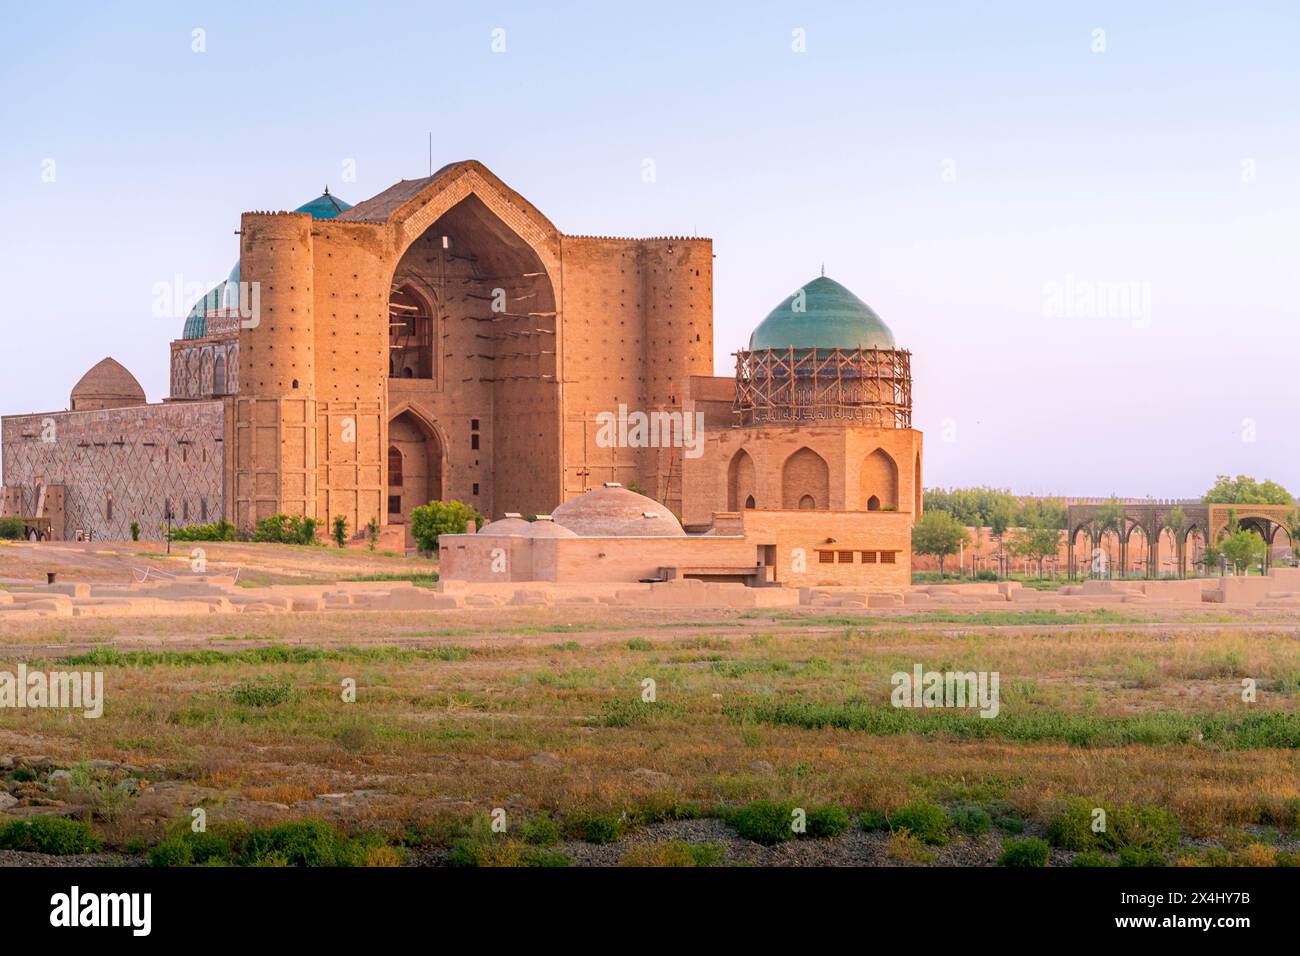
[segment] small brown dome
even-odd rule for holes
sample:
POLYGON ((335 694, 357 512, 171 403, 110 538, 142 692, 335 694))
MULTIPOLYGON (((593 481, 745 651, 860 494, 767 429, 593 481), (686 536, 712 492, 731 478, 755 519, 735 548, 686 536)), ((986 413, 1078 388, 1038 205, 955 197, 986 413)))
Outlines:
POLYGON ((527 537, 532 538, 573 538, 579 536, 573 531, 555 522, 551 516, 538 516, 536 520, 528 524, 527 537))
POLYGON ((477 533, 481 535, 506 536, 525 535, 531 526, 530 522, 526 521, 517 513, 508 513, 502 518, 484 525, 477 533))
POLYGON ((106 409, 146 403, 145 392, 133 375, 113 358, 107 357, 91 368, 78 382, 71 391, 70 406, 73 411, 106 409))
POLYGON ((572 530, 581 536, 603 537, 612 536, 684 536, 685 532, 676 517, 665 507, 652 499, 629 490, 616 483, 607 483, 602 487, 583 493, 555 509, 553 516, 556 523, 572 530))

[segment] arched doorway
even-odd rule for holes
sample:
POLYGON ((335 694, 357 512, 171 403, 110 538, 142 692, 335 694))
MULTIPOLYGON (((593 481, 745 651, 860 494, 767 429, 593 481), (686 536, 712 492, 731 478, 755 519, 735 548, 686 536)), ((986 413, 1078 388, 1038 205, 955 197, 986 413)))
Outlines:
POLYGON ((743 502, 745 508, 753 508, 753 494, 756 484, 754 463, 751 456, 742 448, 732 458, 728 467, 728 511, 739 511, 743 502))
POLYGON ((789 455, 782 469, 782 507, 791 510, 812 508, 824 510, 829 508, 829 468, 825 459, 806 446, 789 455), (806 504, 805 499, 810 499, 812 503, 806 504))
POLYGON ((432 425, 408 409, 395 417, 389 424, 389 444, 387 452, 387 523, 407 525, 407 546, 414 544, 409 532, 410 516, 414 508, 442 498, 442 445, 437 432, 432 425))
POLYGON ((899 477, 897 465, 891 456, 880 447, 863 459, 859 473, 859 485, 863 510, 897 510, 899 477), (874 508, 870 503, 874 498, 875 502, 874 508))
POLYGON ((387 298, 389 396, 393 406, 438 407, 440 429, 457 436, 445 442, 446 489, 452 488, 481 511, 491 511, 497 501, 524 513, 546 512, 563 499, 561 450, 563 446, 557 349, 557 295, 550 276, 558 270, 558 248, 542 237, 554 227, 518 210, 510 195, 472 169, 462 173, 470 191, 434 218, 432 209, 449 200, 445 195, 429 195, 429 207, 413 214, 407 228, 421 222, 420 232, 409 239, 390 277, 387 298), (466 448, 463 436, 483 445, 466 448), (473 420, 485 427, 464 429, 473 420))

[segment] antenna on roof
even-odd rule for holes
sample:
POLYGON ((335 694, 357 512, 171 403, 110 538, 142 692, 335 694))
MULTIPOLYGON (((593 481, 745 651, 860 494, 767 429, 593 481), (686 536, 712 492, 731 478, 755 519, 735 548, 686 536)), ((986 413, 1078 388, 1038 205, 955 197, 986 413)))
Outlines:
POLYGON ((825 272, 824 261, 821 266, 821 276, 825 278, 825 272))

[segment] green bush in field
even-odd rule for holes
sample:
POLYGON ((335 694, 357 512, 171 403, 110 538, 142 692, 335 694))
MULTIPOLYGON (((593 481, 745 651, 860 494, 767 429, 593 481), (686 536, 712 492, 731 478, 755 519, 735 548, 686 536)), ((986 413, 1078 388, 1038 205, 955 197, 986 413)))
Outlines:
POLYGON ((257 521, 253 534, 253 540, 257 542, 288 544, 311 544, 315 542, 317 519, 298 515, 278 513, 257 521))
POLYGON ((972 836, 978 836, 991 830, 993 826, 993 820, 989 812, 982 807, 971 804, 958 804, 949 812, 953 826, 959 830, 972 836))
POLYGON ((998 861, 998 865, 1009 867, 1045 867, 1050 857, 1050 848, 1046 841, 1034 838, 1019 840, 1012 840, 1007 842, 1004 847, 1004 851, 998 861))
POLYGON ((355 838, 344 835, 328 823, 318 820, 300 820, 258 828, 234 824, 196 833, 186 825, 173 831, 149 853, 149 862, 155 866, 292 866, 302 867, 357 866, 366 865, 372 854, 384 865, 400 864, 404 851, 390 846, 377 834, 355 838))
POLYGON ((235 525, 223 519, 215 523, 190 525, 182 527, 173 527, 171 534, 172 540, 181 542, 198 541, 234 541, 238 539, 238 530, 235 525))
POLYGON ((411 515, 411 532, 420 551, 436 551, 439 537, 444 534, 466 534, 470 520, 481 524, 482 516, 469 505, 459 501, 444 502, 436 501, 413 508, 411 515))
POLYGON ((565 829, 570 836, 598 845, 607 845, 618 841, 623 835, 625 828, 621 813, 611 811, 607 812, 584 812, 576 814, 568 819, 565 829))
POLYGON ((44 816, 39 816, 26 820, 13 821, 0 827, 0 849, 16 850, 57 855, 69 855, 96 852, 102 848, 101 842, 94 835, 89 824, 82 821, 44 816))
POLYGON ((0 539, 7 540, 21 540, 24 536, 25 526, 21 520, 17 518, 0 518, 0 539))
POLYGON ((942 806, 923 800, 917 800, 901 807, 888 815, 889 828, 894 831, 906 830, 915 838, 925 843, 933 845, 941 845, 947 842, 947 832, 951 823, 949 816, 942 806))
POLYGON ((1162 867, 1167 864, 1163 854, 1156 849, 1132 847, 1125 847, 1119 851, 1118 858, 1120 867, 1162 867))
POLYGON ((742 807, 728 809, 723 818, 741 837, 763 845, 769 846, 792 839, 797 835, 792 828, 794 804, 769 801, 756 801, 742 807))
POLYGON ((1162 852, 1177 847, 1181 836, 1181 827, 1176 817, 1167 809, 1152 805, 1125 806, 1112 809, 1105 807, 1105 828, 1098 832, 1093 831, 1094 812, 1097 806, 1085 800, 1075 799, 1067 802, 1049 827, 1048 838, 1055 845, 1063 849, 1078 851, 1094 850, 1119 851, 1125 850, 1162 852))
POLYGON ((560 825, 548 815, 540 815, 528 819, 521 828, 520 834, 523 840, 532 845, 542 847, 552 846, 560 841, 562 835, 560 825))
POLYGON ((847 810, 837 805, 828 805, 813 808, 807 812, 806 821, 806 835, 813 838, 834 838, 849 828, 851 824, 851 817, 847 810))
POLYGON ((875 810, 868 810, 863 812, 859 818, 859 825, 861 829, 871 832, 876 831, 887 830, 889 827, 888 819, 883 811, 875 810))
POLYGON ((263 708, 277 706, 293 699, 292 685, 286 680, 270 678, 260 678, 255 680, 242 681, 231 689, 230 696, 233 701, 242 706, 263 708))

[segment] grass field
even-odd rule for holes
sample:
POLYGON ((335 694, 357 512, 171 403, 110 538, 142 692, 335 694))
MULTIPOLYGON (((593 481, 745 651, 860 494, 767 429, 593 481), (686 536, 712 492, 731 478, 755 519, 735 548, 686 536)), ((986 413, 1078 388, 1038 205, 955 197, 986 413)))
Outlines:
MULTIPOLYGON (((42 624, 4 636, 0 666, 104 672, 105 716, 89 720, 58 710, 0 710, 0 754, 8 755, 3 788, 19 800, 10 817, 50 812, 90 823, 88 842, 58 845, 173 863, 394 863, 711 865, 721 863, 985 864, 1036 857, 1038 839, 1049 844, 1051 864, 1204 863, 1292 864, 1300 847, 1300 641, 1294 621, 1155 620, 1106 612, 1078 615, 1002 612, 908 614, 884 618, 760 612, 659 612, 596 608, 424 613, 338 612, 240 620, 240 633, 213 633, 211 618, 42 624), (1002 704, 995 719, 953 709, 909 710, 890 707, 891 674, 926 670, 999 672, 1002 704), (196 836, 189 826, 195 808, 204 808, 210 833, 196 836), (1097 808, 1111 821, 1103 834, 1087 826, 1097 808), (1242 701, 1245 678, 1258 689, 1254 703, 1242 701), (802 812, 804 833, 787 823, 802 812)), ((0 850, 45 847, 21 822, 0 830, 0 850)))

